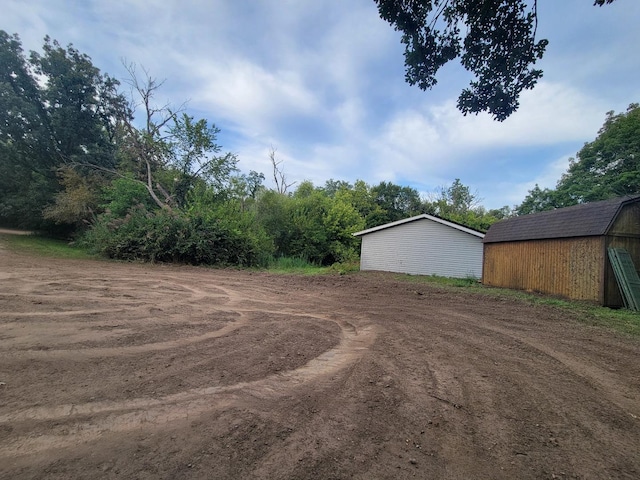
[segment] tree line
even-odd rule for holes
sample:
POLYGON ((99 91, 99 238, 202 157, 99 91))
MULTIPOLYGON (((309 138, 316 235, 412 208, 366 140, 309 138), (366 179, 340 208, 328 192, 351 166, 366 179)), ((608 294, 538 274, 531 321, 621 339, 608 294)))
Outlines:
POLYGON ((129 97, 122 93, 120 81, 100 72, 89 57, 46 36, 42 52, 24 53, 19 36, 0 32, 0 224, 75 238, 95 251, 112 258, 211 264, 263 265, 280 256, 298 257, 322 265, 357 259, 360 240, 352 236, 353 232, 422 213, 435 214, 480 230, 511 213, 508 209, 486 211, 460 179, 426 200, 415 189, 385 181, 377 185, 331 180, 319 187, 306 180, 291 191, 273 149, 271 156, 276 189, 265 188, 263 172, 240 172, 237 157, 217 144, 218 127, 188 115, 185 104, 176 108, 156 102, 161 83, 135 64, 127 64, 129 97))

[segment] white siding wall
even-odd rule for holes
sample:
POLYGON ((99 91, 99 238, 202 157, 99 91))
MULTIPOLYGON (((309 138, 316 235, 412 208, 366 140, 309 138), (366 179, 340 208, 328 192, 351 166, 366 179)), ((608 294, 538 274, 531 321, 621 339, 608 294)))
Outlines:
POLYGON ((482 238, 464 232, 428 219, 421 219, 362 235, 361 260, 361 269, 386 271, 425 275, 435 275, 458 278, 474 277, 481 278, 483 249, 482 238))

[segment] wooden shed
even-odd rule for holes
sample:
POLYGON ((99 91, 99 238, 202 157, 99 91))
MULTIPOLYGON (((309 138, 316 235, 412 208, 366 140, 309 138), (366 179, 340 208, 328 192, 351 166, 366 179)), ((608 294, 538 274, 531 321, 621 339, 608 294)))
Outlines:
POLYGON ((593 301, 605 306, 616 307, 622 306, 623 302, 607 252, 608 247, 624 248, 629 252, 636 268, 640 267, 640 195, 623 197, 507 219, 491 226, 484 239, 483 283, 487 285, 547 293, 579 300, 593 301))
POLYGON ((458 278, 474 277, 480 278, 482 271, 482 243, 483 233, 431 215, 423 214, 354 233, 354 235, 362 237, 361 252, 361 270, 377 270, 422 275, 434 275, 458 278))

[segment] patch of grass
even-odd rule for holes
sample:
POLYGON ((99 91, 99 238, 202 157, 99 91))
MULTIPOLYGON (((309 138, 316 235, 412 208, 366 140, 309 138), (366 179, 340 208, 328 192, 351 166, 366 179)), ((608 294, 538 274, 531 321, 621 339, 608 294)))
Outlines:
POLYGON ((320 266, 311 262, 301 257, 272 257, 267 263, 266 270, 271 273, 282 274, 320 275, 331 275, 333 274, 344 275, 360 271, 360 265, 359 261, 338 262, 328 266, 320 266))
POLYGON ((285 273, 289 274, 292 273, 308 275, 315 275, 325 273, 328 268, 318 266, 301 257, 277 257, 279 258, 274 258, 268 263, 267 270, 272 273, 285 273))
POLYGON ((546 295, 514 290, 485 286, 476 279, 471 278, 463 279, 458 279, 434 276, 397 275, 397 279, 418 283, 427 283, 446 288, 464 288, 473 293, 518 300, 529 304, 550 306, 573 312, 579 321, 587 324, 607 328, 628 335, 640 337, 640 313, 626 309, 613 309, 585 302, 574 301, 546 295))
MULTIPOLYGON (((499 295, 522 299, 528 303, 541 305, 545 305, 557 307, 561 309, 573 312, 578 320, 584 323, 591 325, 603 327, 628 335, 640 337, 640 313, 626 309, 614 309, 597 305, 591 303, 562 299, 549 296, 532 294, 525 292, 513 292, 500 289, 499 295)), ((486 288, 485 292, 489 293, 495 289, 486 288)))
POLYGON ((350 261, 348 262, 341 262, 335 263, 326 269, 328 273, 336 273, 340 275, 344 275, 349 273, 358 272, 360 271, 360 261, 350 261))
POLYGON ((24 235, 0 234, 0 241, 9 249, 13 251, 42 256, 73 259, 93 259, 97 258, 86 250, 77 246, 72 245, 66 241, 46 237, 38 235, 24 235))
POLYGON ((463 279, 457 278, 444 277, 435 275, 415 275, 401 274, 397 276, 397 278, 403 280, 416 283, 425 283, 434 284, 439 286, 452 287, 464 287, 468 288, 482 286, 477 278, 473 277, 468 277, 463 279))
POLYGON ((626 309, 615 310, 603 307, 587 307, 585 310, 585 316, 584 321, 609 328, 633 336, 640 337, 640 313, 626 309))

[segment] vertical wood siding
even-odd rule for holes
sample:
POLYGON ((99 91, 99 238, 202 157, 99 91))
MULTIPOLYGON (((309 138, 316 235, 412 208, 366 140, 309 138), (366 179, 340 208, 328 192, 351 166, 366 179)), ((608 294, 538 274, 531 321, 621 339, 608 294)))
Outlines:
POLYGON ((428 219, 422 219, 380 230, 362 236, 361 259, 361 269, 387 271, 423 275, 435 275, 458 278, 474 277, 479 279, 482 274, 482 239, 478 237, 428 219))
POLYGON ((488 285, 560 295, 568 298, 601 302, 603 293, 601 287, 603 278, 604 258, 603 237, 583 237, 579 238, 556 239, 495 243, 484 244, 483 283, 488 285))

